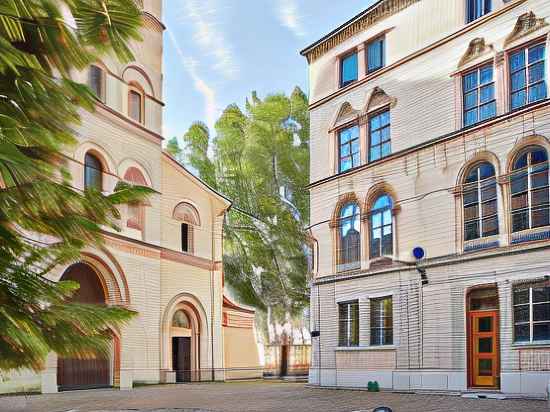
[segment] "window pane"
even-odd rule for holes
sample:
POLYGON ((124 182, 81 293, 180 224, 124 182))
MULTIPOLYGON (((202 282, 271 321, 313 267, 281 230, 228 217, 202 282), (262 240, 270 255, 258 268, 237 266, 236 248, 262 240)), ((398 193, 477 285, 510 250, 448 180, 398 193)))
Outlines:
POLYGON ((548 187, 544 188, 533 191, 532 196, 532 205, 535 206, 543 206, 548 205, 549 201, 549 194, 548 187))
POLYGON ((370 149, 370 161, 374 161, 380 159, 381 156, 380 149, 379 147, 375 147, 370 149))
POLYGON ((465 121, 465 126, 468 126, 477 123, 478 119, 478 111, 476 108, 465 113, 465 118, 464 123, 465 121))
POLYGON ((540 324, 534 324, 533 327, 533 341, 548 340, 550 340, 550 323, 542 323, 540 324))
POLYGON ((516 91, 525 88, 526 84, 526 78, 525 71, 523 70, 516 73, 511 76, 511 90, 515 92, 516 91))
POLYGON ((340 171, 343 172, 348 170, 352 168, 352 162, 351 158, 345 158, 341 160, 340 165, 340 171))
POLYGON ((510 56, 510 68, 512 72, 518 71, 517 70, 525 67, 525 54, 524 50, 521 50, 521 51, 514 53, 510 56))
POLYGON ((533 290, 533 301, 534 303, 543 302, 550 302, 550 287, 534 287, 533 290))
POLYGON ((478 359, 478 370, 479 376, 492 376, 492 366, 493 364, 492 359, 478 359))
POLYGON ((528 213, 527 211, 523 211, 521 212, 514 212, 512 216, 512 226, 513 232, 516 232, 524 230, 529 229, 529 220, 528 213))
POLYGON ((472 108, 477 106, 478 101, 478 97, 477 90, 475 90, 464 95, 464 106, 465 110, 468 110, 472 108))
POLYGON ((385 157, 391 154, 391 146, 389 142, 387 143, 385 143, 382 145, 381 154, 382 157, 385 157))
POLYGON ((376 145, 380 144, 381 140, 381 131, 373 131, 371 134, 371 145, 375 146, 376 145))
POLYGON ((141 122, 142 118, 141 107, 142 103, 141 98, 142 100, 141 94, 138 93, 134 91, 130 91, 129 106, 129 114, 132 119, 136 121, 141 122))
POLYGON ((470 190, 466 191, 463 195, 464 197, 464 204, 470 205, 469 204, 477 203, 478 201, 478 191, 476 187, 475 190, 470 190))
POLYGON ((541 303, 537 304, 533 304, 533 320, 536 321, 549 321, 550 319, 550 303, 541 303))
POLYGON ((533 211, 532 222, 532 226, 533 228, 546 226, 550 224, 550 213, 547 207, 543 208, 545 209, 538 209, 533 211))
POLYGON ((480 121, 495 117, 496 115, 496 103, 497 102, 493 101, 489 103, 481 106, 480 109, 480 121))
POLYGON ((386 142, 390 140, 391 138, 390 129, 389 127, 385 127, 380 131, 381 135, 381 140, 382 142, 386 142))
POLYGON ((484 317, 482 318, 478 318, 478 331, 481 332, 491 332, 492 330, 492 317, 484 317))
POLYGON ((525 172, 518 172, 520 173, 516 173, 512 176, 511 183, 511 190, 513 194, 516 194, 524 192, 528 190, 528 182, 527 173, 525 172))
POLYGON ((487 216, 496 215, 497 211, 497 204, 496 200, 494 200, 482 204, 482 216, 486 217, 487 216))
POLYGON ((91 66, 89 74, 89 83, 90 87, 96 96, 101 99, 103 96, 103 74, 102 69, 96 66, 91 66))
POLYGON ((545 77, 545 66, 544 62, 540 62, 529 67, 529 83, 535 83, 540 81, 544 79, 545 77))
POLYGON ((529 64, 531 64, 544 59, 545 55, 545 45, 541 44, 530 48, 528 52, 529 55, 528 60, 529 60, 529 64))
POLYGON ((491 181, 482 184, 481 193, 481 201, 485 201, 496 198, 496 184, 493 178, 491 181))
POLYGON ((529 305, 522 305, 518 306, 514 306, 514 322, 516 323, 525 322, 529 322, 529 305))
POLYGON ((384 66, 384 39, 378 39, 368 44, 367 49, 367 72, 370 73, 384 66))
POLYGON ((341 157, 346 157, 350 155, 351 147, 349 144, 343 144, 345 145, 341 146, 341 154, 340 152, 341 157))
POLYGON ((465 223, 465 240, 469 240, 476 239, 480 237, 479 232, 479 223, 476 219, 476 221, 470 222, 465 223))
POLYGON ((463 81, 463 86, 464 92, 466 92, 476 88, 478 84, 478 74, 477 70, 464 76, 463 81))
POLYGON ((100 191, 102 190, 102 166, 100 161, 94 155, 90 154, 85 154, 84 180, 84 185, 85 189, 91 188, 100 191))
POLYGON ((480 84, 483 84, 492 82, 493 78, 493 67, 491 66, 487 66, 480 69, 480 84))
POLYGON ((382 126, 386 126, 390 124, 390 114, 389 110, 386 110, 379 115, 380 119, 380 125, 382 126))
POLYGON ((525 304, 529 303, 529 289, 527 288, 525 289, 520 289, 514 290, 513 299, 514 306, 515 305, 521 304, 525 304))
POLYGON ((497 234, 498 234, 498 218, 499 217, 496 216, 483 220, 483 235, 484 237, 489 236, 493 236, 497 234))
POLYGON ((358 62, 357 53, 354 53, 342 59, 341 64, 341 87, 351 83, 356 80, 357 80, 358 76, 358 62))
POLYGON ((478 343, 478 352, 481 353, 492 353, 493 351, 493 338, 491 337, 487 337, 485 338, 479 338, 478 343))
POLYGON ((514 334, 515 342, 525 342, 529 341, 529 324, 524 324, 520 325, 515 325, 514 328, 514 334))
POLYGON ((546 98, 547 94, 546 85, 545 81, 532 86, 529 89, 529 103, 535 102, 546 98))
POLYGON ((473 205, 465 207, 464 210, 464 220, 467 221, 473 220, 478 218, 479 216, 479 207, 477 203, 473 205))
POLYGON ((485 103, 494 99, 494 86, 495 85, 492 84, 485 86, 480 89, 480 103, 485 103))

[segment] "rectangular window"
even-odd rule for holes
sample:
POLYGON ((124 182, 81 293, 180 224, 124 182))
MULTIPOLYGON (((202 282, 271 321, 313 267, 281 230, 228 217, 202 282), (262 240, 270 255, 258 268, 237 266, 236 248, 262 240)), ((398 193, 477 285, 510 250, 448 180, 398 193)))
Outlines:
POLYGON ((367 73, 371 73, 383 67, 385 59, 384 57, 385 49, 384 45, 385 41, 384 37, 381 37, 367 44, 367 73))
POLYGON ((389 297, 378 298, 370 300, 370 343, 372 346, 391 345, 393 344, 393 313, 392 296, 387 296, 389 297))
POLYGON ((101 100, 103 100, 103 70, 97 66, 91 65, 89 71, 89 85, 92 90, 97 97, 101 100))
POLYGON ((359 126, 356 125, 342 130, 339 133, 339 172, 344 172, 360 165, 360 153, 359 130, 359 126))
POLYGON ((534 343, 544 341, 550 341, 550 286, 540 285, 533 285, 529 286, 522 286, 514 288, 513 295, 514 317, 514 341, 519 343, 523 342, 528 343, 534 343))
POLYGON ((358 79, 358 56, 356 52, 355 52, 342 58, 340 62, 340 86, 344 87, 354 82, 358 79))
POLYGON ((467 0, 467 22, 469 23, 476 20, 481 17, 491 12, 492 6, 492 0, 467 0))
POLYGON ((374 115, 369 118, 369 162, 375 161, 391 154, 390 116, 390 110, 385 110, 374 115))
POLYGON ((359 301, 350 301, 352 302, 340 303, 339 306, 339 346, 344 347, 359 346, 359 301))
POLYGON ((181 235, 182 251, 185 252, 189 252, 189 225, 185 223, 181 223, 181 235))
POLYGON ((545 61, 545 44, 540 44, 522 49, 511 54, 509 58, 510 75, 511 107, 512 110, 520 108, 528 104, 545 99, 547 96, 547 89, 545 75, 546 68, 545 61))
POLYGON ((464 126, 466 127, 491 118, 496 117, 496 110, 495 89, 493 67, 492 65, 487 65, 468 73, 463 76, 463 110, 464 126))

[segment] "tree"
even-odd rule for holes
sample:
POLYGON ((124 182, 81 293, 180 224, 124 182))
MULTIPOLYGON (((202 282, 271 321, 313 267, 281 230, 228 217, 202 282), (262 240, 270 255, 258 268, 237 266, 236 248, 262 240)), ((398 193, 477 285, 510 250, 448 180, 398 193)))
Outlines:
POLYGON ((116 220, 119 216, 117 205, 141 200, 152 192, 148 189, 120 183, 113 194, 105 195, 93 189, 78 191, 72 185, 63 151, 76 143, 73 126, 79 123, 79 110, 94 110, 95 98, 90 88, 71 80, 71 71, 83 69, 106 53, 113 53, 124 62, 133 59, 127 42, 140 39, 141 13, 132 0, 3 0, 0 4, 0 331, 0 370, 29 368, 39 371, 48 352, 55 351, 61 356, 86 357, 109 351, 109 338, 105 332, 107 327, 121 327, 134 315, 133 311, 118 307, 102 307, 71 302, 71 297, 79 286, 73 282, 51 282, 46 277, 53 267, 76 260, 82 248, 88 245, 102 246, 102 226, 117 229, 116 220), (75 23, 68 24, 67 11, 72 15, 75 23))
POLYGON ((183 138, 189 152, 186 161, 207 183, 232 199, 234 204, 227 217, 224 229, 224 270, 227 281, 242 302, 256 307, 268 313, 269 322, 274 318, 284 321, 299 313, 308 302, 307 265, 305 253, 307 242, 306 228, 309 220, 309 197, 306 188, 309 178, 309 123, 307 97, 297 87, 289 97, 281 94, 271 95, 262 100, 254 93, 246 104, 245 113, 235 104, 227 107, 216 124, 216 138, 211 138, 208 128, 202 123, 193 124, 183 138), (209 157, 209 147, 212 153, 209 157))

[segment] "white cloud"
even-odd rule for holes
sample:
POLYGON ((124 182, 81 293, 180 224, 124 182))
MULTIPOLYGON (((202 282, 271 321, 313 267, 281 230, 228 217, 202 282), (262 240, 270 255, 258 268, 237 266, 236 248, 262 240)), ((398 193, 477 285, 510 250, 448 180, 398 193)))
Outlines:
POLYGON ((235 79, 239 73, 239 68, 234 56, 233 51, 223 32, 220 29, 218 8, 215 0, 185 0, 184 17, 192 23, 193 27, 193 37, 202 49, 205 54, 212 57, 215 61, 212 67, 226 78, 231 79, 235 79))
POLYGON ((302 37, 306 35, 303 24, 301 16, 299 12, 298 5, 295 0, 278 0, 277 10, 278 18, 281 24, 285 27, 289 29, 294 35, 298 37, 302 37))
POLYGON ((216 99, 216 94, 214 89, 201 78, 197 71, 197 61, 191 57, 184 54, 177 40, 172 32, 168 28, 167 32, 172 43, 184 68, 187 72, 193 82, 195 89, 204 97, 204 108, 207 127, 208 126, 212 131, 215 123, 217 114, 216 99))

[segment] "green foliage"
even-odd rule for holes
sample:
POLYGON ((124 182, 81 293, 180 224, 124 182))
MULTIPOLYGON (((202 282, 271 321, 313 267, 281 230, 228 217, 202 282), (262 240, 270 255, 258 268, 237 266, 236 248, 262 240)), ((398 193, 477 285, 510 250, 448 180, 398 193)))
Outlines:
POLYGON ((0 370, 27 368, 39 370, 47 353, 53 350, 62 356, 87 357, 97 352, 107 352, 109 342, 106 327, 119 328, 134 315, 132 311, 122 308, 71 303, 71 298, 78 286, 71 282, 52 283, 46 277, 56 266, 69 263, 77 259, 82 248, 91 244, 101 248, 103 226, 115 228, 119 214, 117 205, 139 201, 151 193, 150 189, 120 184, 113 194, 106 195, 94 190, 78 191, 72 185, 67 166, 70 159, 63 155, 63 150, 76 143, 73 127, 79 124, 79 110, 93 110, 95 99, 90 89, 71 80, 70 72, 84 68, 105 53, 113 53, 123 61, 133 59, 127 41, 138 40, 142 14, 131 0, 3 0, 0 4, 0 327, 0 370), (62 7, 74 16, 74 28, 66 22, 62 7))
POLYGON ((199 172, 200 177, 233 200, 234 204, 228 215, 224 229, 224 270, 228 283, 237 293, 242 302, 264 310, 269 307, 281 320, 286 313, 297 314, 308 302, 307 265, 305 254, 306 236, 305 228, 309 220, 309 197, 306 188, 309 178, 309 123, 307 97, 297 87, 289 97, 281 94, 271 95, 262 100, 254 93, 246 105, 246 113, 234 104, 227 107, 216 124, 216 137, 212 139, 206 126, 201 123, 193 124, 184 137, 188 149, 187 163, 199 172), (209 156, 209 146, 213 154, 209 156))

